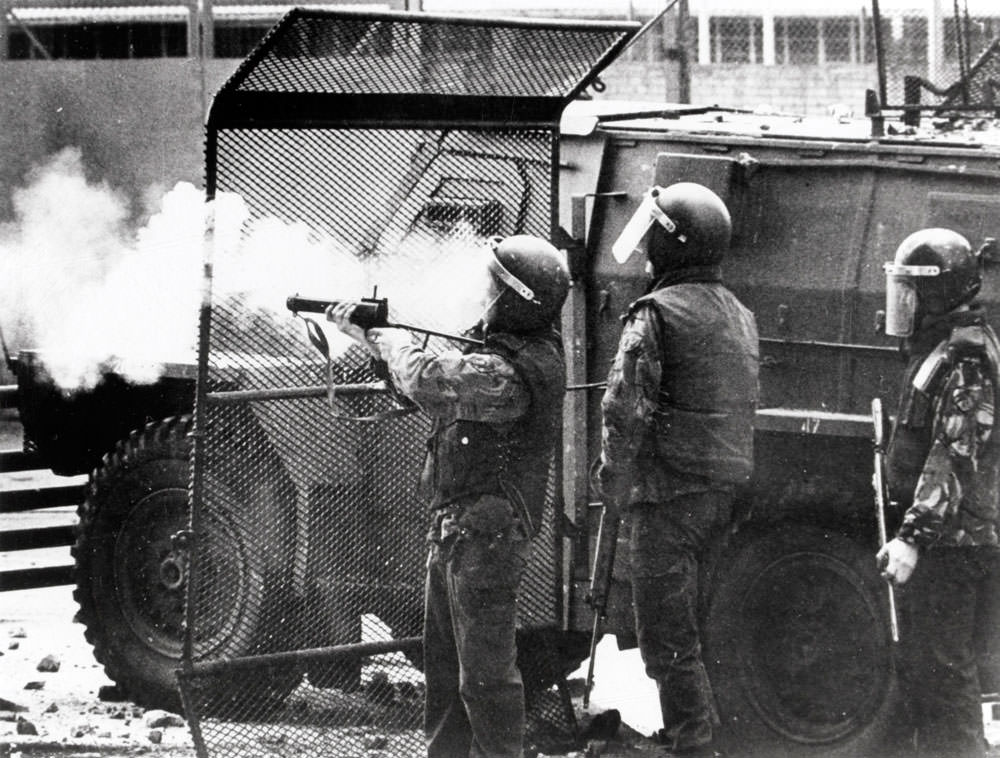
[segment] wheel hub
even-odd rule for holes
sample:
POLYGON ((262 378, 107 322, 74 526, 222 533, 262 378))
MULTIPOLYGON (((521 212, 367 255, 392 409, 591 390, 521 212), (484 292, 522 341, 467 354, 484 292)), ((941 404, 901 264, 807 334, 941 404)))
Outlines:
POLYGON ((187 577, 185 569, 186 561, 186 557, 171 553, 161 562, 159 572, 160 576, 160 580, 165 589, 170 590, 181 590, 186 583, 187 577))
MULTIPOLYGON (((117 537, 115 549, 115 569, 117 590, 124 615, 133 632, 150 647, 169 657, 180 659, 187 620, 185 607, 190 569, 191 546, 189 537, 187 491, 179 488, 165 488, 150 493, 134 504, 117 537)), ((211 603, 199 602, 196 609, 196 630, 195 649, 199 656, 208 654, 227 639, 240 612, 244 590, 241 578, 242 552, 233 531, 216 518, 205 517, 203 524, 205 533, 199 543, 204 546, 198 557, 200 574, 205 574, 199 584, 210 580, 227 588, 226 597, 211 603)))

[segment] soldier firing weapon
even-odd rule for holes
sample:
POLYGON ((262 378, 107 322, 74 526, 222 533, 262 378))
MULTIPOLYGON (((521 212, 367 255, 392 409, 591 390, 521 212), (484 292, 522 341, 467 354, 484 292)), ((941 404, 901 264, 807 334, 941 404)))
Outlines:
MULTIPOLYGON (((875 493, 876 516, 878 529, 879 549, 887 543, 887 533, 885 512, 889 501, 889 497, 885 471, 886 442, 887 438, 886 432, 887 420, 879 398, 873 398, 871 408, 874 431, 874 466, 873 485, 875 493)), ((887 592, 889 607, 891 635, 893 642, 899 642, 899 632, 893 585, 887 579, 887 592)))
MULTIPOLYGON (((397 328, 429 336, 435 336, 462 343, 482 346, 484 341, 470 337, 446 333, 412 325, 390 322, 388 318, 388 298, 377 298, 377 289, 372 298, 362 298, 351 315, 350 321, 365 329, 380 328, 397 328)), ((303 298, 296 295, 286 298, 286 307, 294 313, 325 313, 329 307, 338 305, 340 301, 303 298)))
MULTIPOLYGON (((429 336, 435 336, 466 344, 482 345, 484 341, 461 335, 455 335, 406 324, 390 322, 388 318, 388 298, 377 298, 377 288, 371 298, 363 298, 354 309, 350 321, 366 330, 374 328, 398 328, 429 336)), ((373 371, 382 382, 368 386, 370 394, 386 391, 394 397, 399 407, 368 415, 347 415, 336 413, 337 418, 354 421, 376 421, 410 413, 416 410, 416 404, 394 390, 386 366, 378 361, 373 361, 373 371)), ((309 341, 326 358, 328 379, 327 394, 331 410, 337 407, 336 399, 345 388, 334 381, 332 369, 333 365, 329 344, 323 331, 313 319, 303 317, 309 341)), ((337 305, 342 301, 303 298, 294 294, 286 299, 286 307, 297 316, 301 313, 326 313, 329 308, 337 305)))

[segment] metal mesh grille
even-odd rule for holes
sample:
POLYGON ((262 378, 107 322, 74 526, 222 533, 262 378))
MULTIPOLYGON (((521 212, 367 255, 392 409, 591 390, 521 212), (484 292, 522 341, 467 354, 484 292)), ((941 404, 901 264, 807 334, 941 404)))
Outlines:
MULTIPOLYGON (((460 307, 477 287, 467 276, 486 236, 524 233, 550 237, 555 214, 556 122, 568 95, 585 83, 597 60, 625 42, 634 29, 392 15, 294 11, 282 20, 219 93, 209 120, 207 164, 215 221, 210 267, 211 294, 203 309, 195 431, 192 524, 194 550, 188 588, 188 645, 180 687, 199 753, 233 754, 414 755, 423 753, 421 632, 428 515, 415 492, 430 422, 420 413, 407 413, 374 372, 365 352, 317 318, 307 323, 286 310, 286 297, 359 300, 373 291, 388 299, 388 320, 455 334, 479 316, 460 307)), ((547 490, 548 507, 520 593, 518 653, 529 709, 529 734, 572 733, 573 717, 561 678, 584 657, 578 637, 560 630, 559 466, 553 458, 547 490)), ((424 344, 432 353, 456 347, 449 340, 431 336, 424 344)))
MULTIPOLYGON (((256 289, 244 282, 245 267, 218 260, 214 271, 206 402, 200 410, 205 472, 196 529, 195 658, 257 656, 247 671, 220 670, 191 680, 191 708, 206 716, 199 728, 208 750, 245 752, 247 742, 328 751, 331 738, 349 754, 358 746, 339 731, 351 725, 377 724, 374 733, 359 733, 361 742, 404 746, 408 755, 418 750, 422 686, 418 647, 383 660, 347 653, 304 660, 293 651, 412 637, 421 633, 426 514, 414 493, 428 428, 422 414, 357 421, 395 408, 394 399, 382 392, 363 352, 355 346, 334 357, 328 371, 334 385, 355 389, 327 398, 328 366, 291 313, 282 310, 284 292, 269 292, 269 280, 256 289), (314 397, 288 397, 303 390, 314 397)), ((362 130, 224 130, 218 134, 218 202, 237 194, 245 204, 237 257, 256 254, 262 229, 271 243, 296 235, 330 265, 313 272, 290 246, 269 251, 278 264, 297 271, 302 290, 318 295, 359 297, 373 284, 389 299, 391 320, 448 330, 437 305, 451 294, 433 286, 490 234, 548 233, 552 196, 550 165, 554 134, 542 130, 509 132, 362 130), (344 292, 344 279, 365 291, 344 292)), ((521 624, 524 628, 556 625, 558 604, 553 475, 547 515, 522 591, 521 624)), ((434 351, 451 346, 437 338, 427 344, 434 351)))
POLYGON ((567 97, 602 55, 623 36, 620 28, 564 28, 526 23, 486 26, 458 19, 446 20, 394 15, 359 17, 336 12, 294 11, 284 20, 279 37, 265 42, 252 70, 237 78, 239 91, 357 94, 416 93, 433 95, 553 97, 567 97))
POLYGON ((973 61, 963 87, 961 82, 956 88, 954 93, 945 98, 945 104, 954 105, 966 103, 977 104, 995 104, 997 95, 1000 90, 1000 35, 973 61))

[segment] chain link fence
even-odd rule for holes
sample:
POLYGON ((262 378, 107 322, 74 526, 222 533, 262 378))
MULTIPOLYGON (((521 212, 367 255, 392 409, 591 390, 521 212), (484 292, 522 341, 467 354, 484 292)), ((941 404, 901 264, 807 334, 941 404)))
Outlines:
MULTIPOLYGON (((995 61, 1000 34, 1000 9, 983 4, 971 7, 966 3, 915 4, 910 8, 883 3, 876 18, 873 3, 834 3, 827 9, 803 8, 793 11, 784 3, 772 4, 773 12, 757 3, 700 3, 690 0, 678 5, 654 24, 602 78, 607 87, 595 97, 709 104, 815 115, 851 111, 858 115, 863 111, 865 89, 879 90, 879 55, 885 63, 885 103, 900 104, 920 87, 923 104, 965 101, 980 104, 991 101, 1000 85, 1000 75, 995 61), (974 83, 963 90, 961 80, 974 83)), ((655 19, 653 11, 630 15, 643 24, 655 19)))

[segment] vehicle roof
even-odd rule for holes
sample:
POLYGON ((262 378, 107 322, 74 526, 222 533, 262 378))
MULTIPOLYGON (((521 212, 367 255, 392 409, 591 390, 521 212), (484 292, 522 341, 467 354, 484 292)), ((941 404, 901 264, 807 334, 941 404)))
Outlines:
POLYGON ((872 120, 845 112, 818 117, 784 113, 763 109, 753 111, 714 105, 701 106, 688 104, 590 100, 573 102, 564 111, 561 126, 563 135, 585 136, 598 129, 606 133, 643 132, 799 140, 815 140, 827 142, 899 144, 981 150, 990 153, 1000 153, 1000 119, 976 113, 964 115, 923 115, 920 127, 907 126, 898 119, 885 117, 883 137, 872 137, 872 120))

